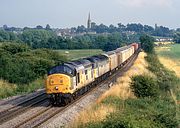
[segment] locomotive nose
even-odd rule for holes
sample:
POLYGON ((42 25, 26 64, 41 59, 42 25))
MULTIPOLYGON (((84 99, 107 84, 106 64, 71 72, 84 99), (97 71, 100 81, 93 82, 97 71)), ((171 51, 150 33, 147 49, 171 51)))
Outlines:
POLYGON ((63 93, 67 92, 71 84, 71 81, 70 76, 62 74, 54 74, 49 76, 48 77, 46 83, 46 89, 47 93, 51 94, 54 93, 63 93))

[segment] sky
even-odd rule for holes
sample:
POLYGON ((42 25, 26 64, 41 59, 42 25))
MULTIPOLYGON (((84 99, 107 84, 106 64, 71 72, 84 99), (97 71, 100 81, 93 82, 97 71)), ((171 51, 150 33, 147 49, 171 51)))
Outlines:
POLYGON ((7 25, 10 27, 14 26, 17 27, 34 27, 41 24, 44 28, 48 24, 54 28, 59 28, 76 27, 79 25, 86 25, 87 20, 89 11, 91 14, 91 20, 98 24, 102 23, 106 25, 111 25, 109 24, 117 25, 117 23, 122 23, 126 25, 128 23, 139 23, 154 26, 156 22, 158 25, 162 25, 171 28, 180 28, 180 0, 0 0, 0 26, 7 25))

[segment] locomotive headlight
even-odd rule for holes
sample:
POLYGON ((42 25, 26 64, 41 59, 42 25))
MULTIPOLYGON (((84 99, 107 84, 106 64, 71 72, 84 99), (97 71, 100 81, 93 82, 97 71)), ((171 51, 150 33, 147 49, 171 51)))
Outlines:
POLYGON ((58 87, 56 85, 55 90, 58 90, 58 87))

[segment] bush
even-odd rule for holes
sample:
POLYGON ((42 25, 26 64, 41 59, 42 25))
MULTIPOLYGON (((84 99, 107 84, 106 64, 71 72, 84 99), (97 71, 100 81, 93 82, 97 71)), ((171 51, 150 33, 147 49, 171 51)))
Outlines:
POLYGON ((42 76, 44 76, 51 67, 63 62, 64 61, 66 61, 65 57, 59 55, 57 52, 45 49, 40 49, 32 50, 28 47, 26 45, 13 43, 6 44, 7 43, 0 45, 0 66, 4 68, 0 68, 0 78, 2 78, 5 80, 6 80, 11 83, 22 84, 27 84, 33 81, 42 76))
POLYGON ((3 43, 0 47, 2 49, 12 54, 15 54, 21 52, 25 52, 30 51, 30 47, 26 46, 28 45, 17 43, 3 43))
POLYGON ((164 112, 166 113, 162 113, 155 116, 155 121, 154 119, 155 122, 163 124, 166 128, 175 128, 179 125, 178 124, 176 117, 174 113, 168 113, 164 112))
POLYGON ((131 86, 132 89, 135 95, 135 96, 140 97, 157 97, 158 95, 158 87, 157 83, 155 79, 147 75, 137 75, 139 76, 134 76, 130 79, 132 79, 131 86))
POLYGON ((29 83, 36 79, 36 75, 31 68, 31 66, 28 62, 28 61, 18 58, 19 59, 15 58, 11 58, 4 66, 4 72, 5 72, 3 76, 1 77, 4 78, 6 80, 7 80, 11 83, 24 84, 29 83))

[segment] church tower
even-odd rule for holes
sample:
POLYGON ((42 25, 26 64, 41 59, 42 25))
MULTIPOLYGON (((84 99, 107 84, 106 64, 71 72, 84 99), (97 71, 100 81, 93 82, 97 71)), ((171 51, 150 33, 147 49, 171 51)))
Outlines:
POLYGON ((91 29, 91 23, 90 12, 89 12, 87 24, 87 28, 90 29, 91 29))

